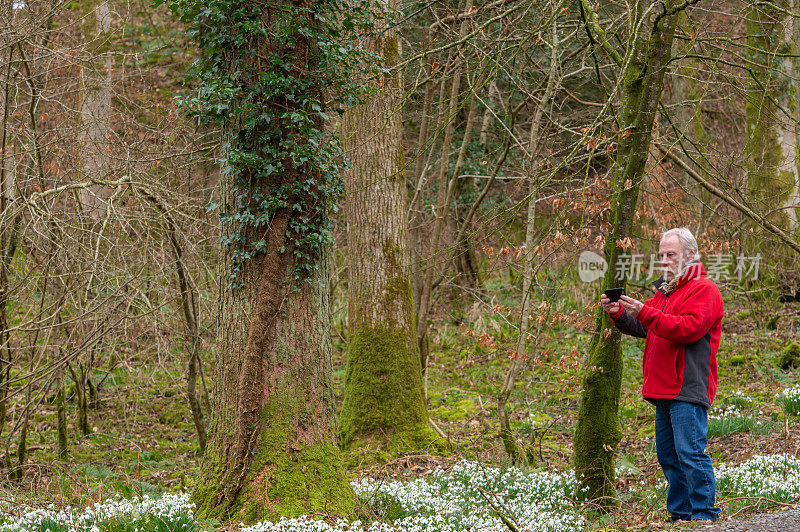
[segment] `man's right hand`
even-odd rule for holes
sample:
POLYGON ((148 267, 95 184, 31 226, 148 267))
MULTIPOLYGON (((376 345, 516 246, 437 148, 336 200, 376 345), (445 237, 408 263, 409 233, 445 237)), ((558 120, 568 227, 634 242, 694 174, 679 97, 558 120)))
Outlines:
POLYGON ((600 300, 602 306, 607 313, 613 315, 619 312, 620 306, 619 302, 611 302, 607 295, 603 293, 600 300))

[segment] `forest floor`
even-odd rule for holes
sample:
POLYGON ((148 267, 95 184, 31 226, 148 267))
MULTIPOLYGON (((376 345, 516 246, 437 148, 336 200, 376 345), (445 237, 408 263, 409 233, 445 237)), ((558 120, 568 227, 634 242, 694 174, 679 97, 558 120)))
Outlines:
MULTIPOLYGON (((199 459, 196 438, 184 397, 184 361, 180 352, 173 352, 154 362, 131 356, 108 372, 97 371, 103 381, 89 414, 90 433, 85 436, 76 433, 75 402, 69 402, 69 460, 56 458, 55 409, 50 403, 36 411, 28 437, 28 458, 23 479, 0 485, 0 501, 38 507, 84 506, 117 495, 124 497, 189 490, 199 459)), ((736 404, 748 422, 716 426, 707 446, 714 464, 739 464, 755 455, 784 453, 800 458, 800 420, 785 414, 776 395, 799 380, 799 369, 781 370, 775 361, 789 342, 800 338, 800 303, 780 304, 771 315, 755 318, 752 310, 729 305, 723 325, 723 339, 719 353, 719 387, 715 409, 736 404), (773 315, 778 316, 771 331, 764 326, 773 315)), ((366 464, 350 473, 355 477, 367 476, 404 480, 430 475, 438 466, 445 469, 464 459, 502 467, 510 465, 499 440, 495 398, 510 363, 501 349, 486 347, 466 334, 464 329, 492 331, 499 343, 504 333, 490 317, 473 319, 466 327, 445 323, 435 324, 434 346, 428 373, 428 398, 431 417, 449 438, 454 452, 442 458, 417 449, 383 464, 366 464)), ((539 337, 544 354, 526 362, 510 401, 513 423, 522 444, 533 444, 538 469, 563 471, 570 468, 573 429, 578 403, 577 370, 562 361, 571 353, 585 351, 590 335, 578 330, 560 326, 539 337)), ((624 435, 617 452, 620 493, 632 486, 650 486, 655 495, 645 503, 642 498, 622 498, 620 510, 610 522, 597 523, 611 529, 661 529, 664 525, 664 491, 653 445, 653 408, 640 398, 641 349, 636 340, 624 340, 625 369, 620 411, 624 435)), ((724 519, 739 519, 764 510, 765 501, 719 499, 724 519)), ((339 345, 334 376, 341 396, 344 371, 339 345)), ((770 510, 784 509, 780 504, 765 505, 770 510)), ((13 456, 14 440, 5 455, 13 456)))

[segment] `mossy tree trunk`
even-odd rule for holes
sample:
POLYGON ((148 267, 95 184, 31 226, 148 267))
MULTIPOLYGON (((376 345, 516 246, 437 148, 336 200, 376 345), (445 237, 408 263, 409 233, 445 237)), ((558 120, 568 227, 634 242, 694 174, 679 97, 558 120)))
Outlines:
MULTIPOLYGON (((632 235, 631 228, 648 155, 653 122, 662 90, 664 73, 670 57, 674 26, 673 2, 654 2, 644 21, 644 2, 637 4, 638 10, 633 14, 634 28, 641 28, 631 42, 622 76, 620 128, 612 185, 611 218, 611 234, 606 235, 605 257, 609 265, 603 281, 603 288, 620 285, 615 279, 615 265, 621 252, 619 241, 632 235)), ((574 463, 576 474, 580 477, 583 495, 607 508, 616 504, 614 453, 621 438, 621 430, 618 413, 623 365, 619 334, 605 312, 599 307, 596 318, 595 329, 588 351, 588 366, 585 370, 574 440, 574 463), (607 329, 611 329, 610 335, 602 334, 607 329)), ((591 9, 587 2, 583 2, 584 9, 591 9)))
MULTIPOLYGON (((787 144, 791 144, 792 150, 790 161, 794 161, 794 128, 784 128, 782 124, 791 118, 786 113, 790 87, 785 82, 782 70, 782 60, 775 54, 786 50, 784 26, 787 22, 784 2, 765 2, 757 4, 751 4, 747 12, 747 44, 753 55, 752 78, 748 81, 746 96, 747 137, 745 147, 747 158, 747 190, 749 198, 759 212, 767 212, 787 201, 789 177, 795 174, 783 165, 787 159, 782 140, 783 134, 788 134, 787 144), (786 186, 781 187, 781 178, 786 178, 786 186)), ((786 227, 786 213, 777 211, 769 219, 781 226, 786 227)))
MULTIPOLYGON (((222 172, 220 202, 223 241, 258 242, 261 251, 238 263, 233 246, 222 246, 219 322, 214 346, 216 369, 209 425, 209 440, 191 496, 201 515, 220 516, 250 523, 263 519, 319 513, 344 515, 353 511, 355 497, 344 470, 336 439, 335 410, 332 381, 331 315, 327 250, 311 252, 299 245, 294 228, 308 225, 308 215, 328 207, 316 202, 322 197, 322 172, 307 162, 287 162, 280 172, 264 173, 250 166, 238 166, 234 172, 222 172), (296 183, 315 183, 307 193, 292 192, 283 205, 270 211, 268 223, 242 226, 235 220, 243 203, 254 209, 281 190, 296 190, 296 183), (308 276, 299 279, 296 273, 302 269, 308 276), (236 285, 228 280, 235 270, 236 285)), ((319 63, 315 38, 297 33, 290 42, 275 37, 286 31, 286 18, 300 12, 311 21, 318 4, 313 0, 299 2, 257 4, 258 12, 251 23, 263 25, 263 31, 249 33, 247 45, 230 51, 224 60, 246 92, 264 78, 269 56, 285 57, 293 73, 315 73, 319 63)), ((270 147, 262 138, 291 138, 300 149, 308 149, 310 140, 285 122, 252 120, 245 127, 232 120, 226 124, 226 136, 232 149, 241 149, 270 161, 270 147)), ((306 111, 303 98, 255 96, 248 101, 248 116, 306 111)), ((323 129, 323 119, 316 113, 310 121, 318 131, 323 129)), ((308 97, 324 99, 319 92, 308 97)))
MULTIPOLYGON (((353 165, 345 177, 348 236, 347 262, 348 279, 347 365, 344 400, 340 418, 341 442, 346 449, 372 443, 387 450, 408 450, 429 444, 436 436, 429 425, 422 384, 411 281, 406 185, 401 126, 402 92, 399 71, 383 77, 377 93, 364 103, 345 112, 343 123, 343 134, 346 151, 353 165)), ((400 52, 398 35, 394 28, 379 28, 375 36, 367 40, 370 49, 385 58, 387 68, 397 64, 400 52)), ((397 0, 389 0, 384 7, 393 12, 397 7, 397 0)))
MULTIPOLYGON (((708 135, 704 126, 702 106, 702 97, 697 60, 693 57, 693 37, 696 31, 687 11, 681 11, 676 18, 676 27, 691 39, 675 39, 673 55, 678 60, 675 74, 672 79, 672 92, 675 111, 675 120, 679 141, 683 151, 682 158, 694 171, 706 174, 701 165, 695 164, 704 156, 708 143, 708 135)), ((687 191, 692 197, 691 203, 697 207, 700 223, 705 223, 708 215, 707 203, 711 200, 711 195, 684 171, 681 180, 687 191)))
MULTIPOLYGON (((793 27, 797 22, 788 17, 793 0, 780 0, 750 4, 746 19, 747 44, 752 59, 751 74, 746 87, 746 182, 747 198, 755 212, 765 213, 769 221, 784 230, 795 230, 797 226, 797 194, 798 181, 797 130, 795 103, 798 82, 793 77, 795 60, 790 56, 793 51, 793 27)), ((765 242, 769 242, 768 235, 757 224, 753 227, 757 232, 747 239, 749 254, 755 254, 755 250, 770 251, 763 248, 765 242)), ((796 270, 796 257, 792 253, 779 260, 782 267, 790 272, 796 270)), ((787 287, 793 294, 797 287, 791 285, 794 276, 782 277, 791 284, 787 287)))

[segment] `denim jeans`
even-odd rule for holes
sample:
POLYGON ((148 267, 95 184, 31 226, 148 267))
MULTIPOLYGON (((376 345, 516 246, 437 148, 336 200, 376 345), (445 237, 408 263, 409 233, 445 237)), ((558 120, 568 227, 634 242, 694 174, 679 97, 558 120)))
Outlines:
POLYGON ((706 407, 686 402, 667 399, 656 400, 655 431, 657 458, 669 485, 667 496, 667 508, 670 513, 672 521, 705 519, 716 520, 721 509, 715 506, 715 478, 710 458, 705 452, 708 421, 706 407))

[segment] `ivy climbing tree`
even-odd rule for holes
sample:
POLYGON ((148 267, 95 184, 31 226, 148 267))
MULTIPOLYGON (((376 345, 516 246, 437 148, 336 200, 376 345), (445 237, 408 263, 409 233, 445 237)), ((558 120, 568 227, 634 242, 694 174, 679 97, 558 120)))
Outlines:
POLYGON ((342 515, 353 511, 353 498, 336 441, 331 373, 330 308, 326 261, 331 238, 330 214, 342 188, 340 176, 341 149, 325 128, 330 109, 354 99, 360 90, 351 80, 351 65, 363 63, 357 49, 343 38, 358 27, 361 7, 332 0, 253 2, 234 0, 174 0, 169 7, 187 26, 199 49, 193 72, 199 89, 183 103, 199 120, 223 125, 220 202, 210 206, 218 209, 222 226, 222 261, 219 329, 215 344, 218 372, 215 380, 208 445, 192 495, 200 514, 225 516, 244 521, 320 512, 342 515))

